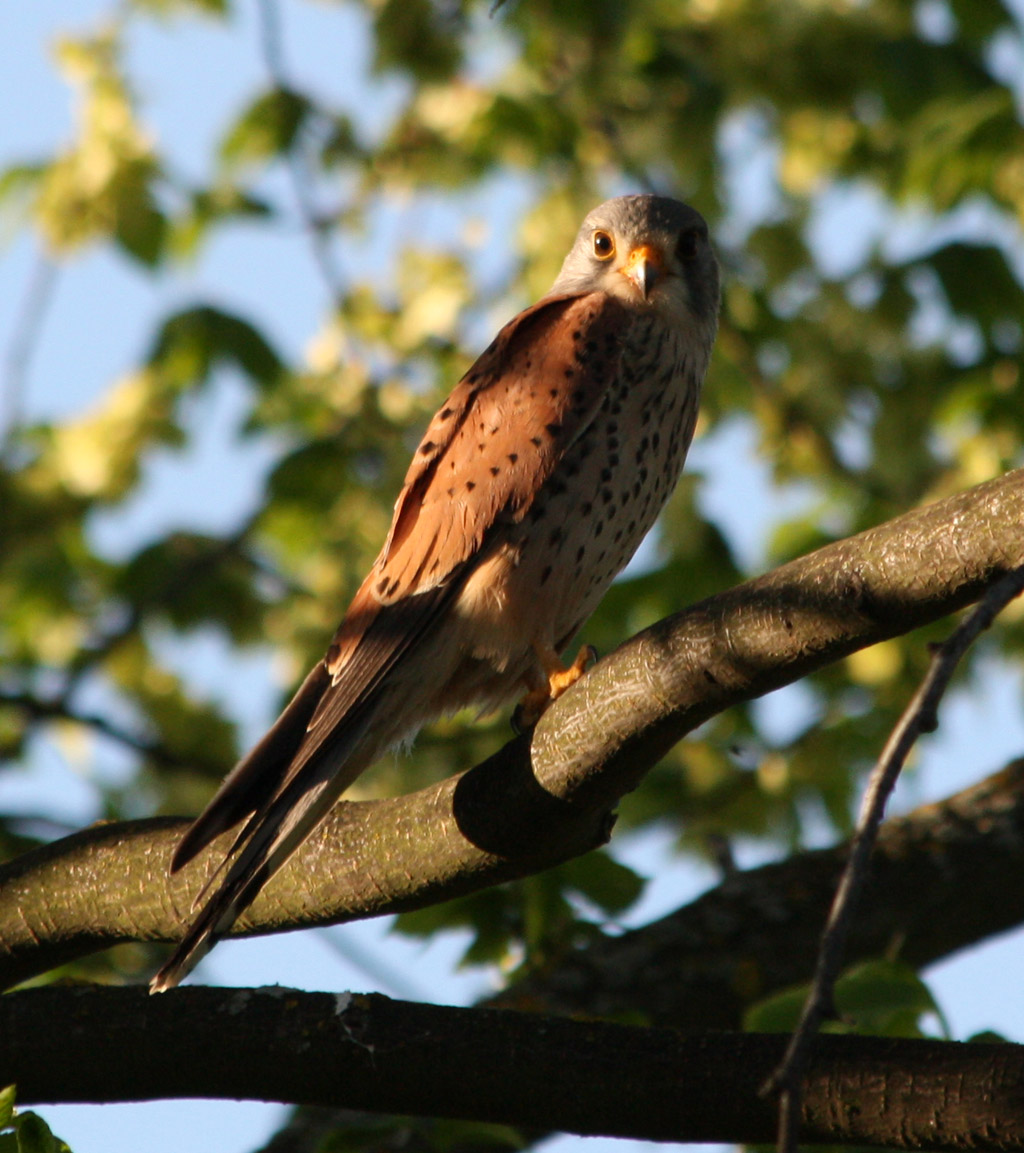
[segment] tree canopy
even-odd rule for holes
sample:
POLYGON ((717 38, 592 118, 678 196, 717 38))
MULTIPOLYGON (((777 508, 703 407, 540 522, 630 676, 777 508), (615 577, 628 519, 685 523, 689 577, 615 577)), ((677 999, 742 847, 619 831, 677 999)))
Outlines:
MULTIPOLYGON (((0 847, 27 936, 0 915, 6 983, 43 974, 136 984, 152 971, 189 900, 152 864, 221 778, 317 658, 381 544, 410 453, 431 412, 501 323, 548 288, 583 214, 606 195, 651 189, 691 201, 709 220, 725 273, 721 325, 691 465, 639 557, 581 634, 604 655, 651 625, 658 628, 594 669, 593 694, 509 748, 508 716, 444 720, 359 782, 334 826, 369 853, 384 828, 424 830, 424 843, 379 850, 394 865, 313 908, 300 868, 283 874, 275 911, 253 907, 254 930, 398 910, 397 930, 424 939, 453 927, 468 931, 464 962, 502 973, 501 1005, 687 1027, 658 956, 661 921, 626 934, 638 954, 608 961, 646 882, 606 841, 613 804, 622 830, 670 837, 674 853, 730 870, 731 844, 766 860, 846 837, 862 782, 958 609, 978 598, 997 573, 1019 564, 1024 417, 1020 388, 1024 259, 1024 29, 1019 8, 984 0, 810 4, 640 0, 371 0, 367 2, 124 0, 87 28, 61 32, 52 58, 71 95, 73 121, 58 148, 2 159, 0 210, 23 275, 0 385, 0 749, 7 774, 58 754, 88 774, 105 827, 56 845, 52 811, 0 813, 0 847), (44 350, 65 341, 53 302, 100 253, 110 260, 138 318, 126 333, 117 295, 90 300, 88 341, 119 367, 70 399, 44 350), (527 846, 505 844, 495 801, 536 818, 524 769, 551 764, 551 795, 587 803, 577 824, 527 846), (474 846, 492 865, 428 835, 430 821, 483 812, 474 846), (190 504, 167 495, 202 451, 217 463, 190 504), (254 654, 265 687, 259 716, 230 684, 254 654), (643 733, 614 702, 615 677, 650 704, 643 733), (715 696, 687 664, 706 635, 705 668, 728 673, 715 696), (591 758, 562 795, 564 760, 579 747, 591 758), (493 773, 436 784, 493 757, 493 773), (799 696, 759 699, 799 677, 799 696), (33 921, 68 922, 48 941, 33 921), (618 964, 634 997, 608 976, 618 964)), ((921 1038, 938 1007, 916 971, 1024 916, 991 826, 1022 794, 1010 768, 984 796, 950 803, 977 823, 979 867, 954 879, 942 905, 957 928, 934 940, 895 881, 875 894, 847 1013, 865 1031, 921 1038)), ((705 1027, 785 1026, 808 965, 773 957, 751 919, 726 962, 706 923, 699 941, 735 978, 710 999, 705 1027)), ((1024 629, 1018 603, 968 656, 958 682, 964 694, 1018 679, 1024 629)), ((414 1138, 478 1144, 510 1138, 470 1128, 414 1138)), ((379 1125, 331 1115, 353 1144, 380 1138, 379 1125)), ((711 973, 681 966, 680 989, 705 989, 711 973)), ((527 1141, 553 1123, 547 1114, 516 1119, 527 1141)))

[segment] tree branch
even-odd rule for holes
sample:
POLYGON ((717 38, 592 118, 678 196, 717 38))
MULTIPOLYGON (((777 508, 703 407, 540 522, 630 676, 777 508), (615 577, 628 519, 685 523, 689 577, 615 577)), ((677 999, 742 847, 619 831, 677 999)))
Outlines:
MULTIPOLYGON (((529 1007, 566 1016, 584 1014, 607 1018, 638 1015, 656 1024, 694 1032, 739 1029, 748 1005, 777 991, 808 981, 813 973, 820 936, 849 849, 846 845, 799 854, 784 861, 734 875, 693 902, 659 920, 620 935, 598 937, 543 972, 526 976, 489 1002, 500 1007, 529 1007)), ((1024 758, 987 779, 938 804, 928 804, 883 824, 861 906, 847 941, 846 963, 895 955, 919 970, 979 941, 1024 923, 1024 758)))
MULTIPOLYGON (((284 1101, 393 1113, 461 1118, 586 1134, 678 1141, 766 1142, 772 1138, 774 1110, 756 1091, 782 1054, 784 1036, 723 1034, 695 1037, 669 1030, 543 1017, 534 1014, 410 1004, 378 996, 310 994, 278 987, 260 990, 179 989, 156 999, 137 989, 50 987, 0 997, 0 1081, 17 1084, 19 1102, 66 1101, 105 1102, 200 1096, 284 1101)), ((803 1130, 810 1141, 923 1149, 1024 1147, 1024 1047, 856 1037, 820 1036, 804 1085, 803 1130)))
MULTIPOLYGON (((1004 573, 1024 563, 1024 469, 825 548, 676 615, 638 635, 600 663, 549 710, 532 735, 518 738, 471 771, 411 795, 383 802, 340 805, 241 919, 240 933, 258 933, 347 920, 430 904, 549 867, 608 839, 611 808, 675 742, 719 711, 801 678, 851 652, 940 618, 975 600, 1004 573)), ((167 877, 167 860, 186 822, 160 819, 93 828, 23 857, 0 871, 0 976, 7 983, 122 940, 176 940, 188 918, 191 901, 227 846, 227 837, 181 876, 167 877)))

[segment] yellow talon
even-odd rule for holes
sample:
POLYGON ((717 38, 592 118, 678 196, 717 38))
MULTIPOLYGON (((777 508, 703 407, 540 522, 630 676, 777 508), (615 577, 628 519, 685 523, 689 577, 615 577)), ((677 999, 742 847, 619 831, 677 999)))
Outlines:
POLYGON ((593 646, 587 645, 580 650, 572 664, 566 668, 559 665, 555 668, 545 667, 548 678, 550 702, 555 700, 584 675, 590 665, 597 661, 597 654, 593 646))
POLYGON ((570 666, 564 667, 554 650, 535 645, 533 647, 545 677, 532 688, 520 702, 513 714, 513 727, 520 732, 533 727, 551 704, 582 677, 590 665, 597 661, 597 651, 590 645, 583 646, 570 666))

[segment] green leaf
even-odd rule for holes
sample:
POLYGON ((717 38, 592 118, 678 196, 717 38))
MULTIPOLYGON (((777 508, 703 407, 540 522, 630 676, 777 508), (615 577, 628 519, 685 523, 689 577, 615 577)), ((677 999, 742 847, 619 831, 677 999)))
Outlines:
POLYGON ((222 182, 205 189, 196 190, 190 194, 190 210, 175 219, 171 224, 167 244, 178 257, 194 256, 200 245, 214 226, 225 221, 236 219, 266 219, 272 216, 272 209, 268 202, 231 184, 222 182))
POLYGON ((59 40, 56 51, 63 71, 79 90, 82 107, 78 120, 78 131, 71 145, 45 167, 35 205, 37 224, 53 251, 68 254, 89 241, 113 241, 135 259, 152 268, 160 260, 166 228, 152 188, 162 172, 149 135, 137 118, 132 92, 120 68, 121 49, 118 26, 112 23, 95 39, 59 40))
POLYGON ((359 1123, 350 1124, 342 1122, 317 1144, 315 1153, 360 1153, 367 1149, 386 1148, 395 1132, 396 1122, 394 1118, 386 1117, 377 1118, 360 1118, 359 1123))
POLYGON ((30 207, 38 192, 45 170, 44 165, 32 164, 12 165, 0 172, 0 209, 7 219, 8 227, 13 229, 22 226, 27 219, 30 207))
POLYGON ((168 232, 167 220, 157 206, 152 190, 148 173, 144 170, 129 169, 112 189, 116 202, 116 213, 113 234, 116 241, 122 249, 145 266, 153 268, 159 264, 163 255, 168 232))
POLYGON ((6 1128, 10 1126, 14 1115, 14 1109, 16 1098, 16 1085, 12 1084, 0 1089, 0 1129, 6 1128))
POLYGON ((744 1017, 744 1029, 751 1032, 776 1033, 788 1033, 794 1029, 799 1019, 808 991, 808 986, 797 986, 783 991, 758 1002, 748 1009, 744 1017))
POLYGON ((221 145, 221 159, 229 165, 250 165, 264 162, 287 152, 292 146, 312 107, 308 99, 296 91, 282 87, 270 90, 253 101, 232 126, 221 145))
POLYGON ((874 1035, 907 1036, 921 1036, 919 1022, 921 1017, 934 1014, 939 1020, 945 1035, 949 1037, 949 1028, 933 995, 915 970, 900 961, 876 960, 862 963, 850 969, 837 981, 835 994, 836 1004, 843 1018, 853 1024, 857 1031, 874 1035))
POLYGON ((928 256, 928 263, 938 274, 951 307, 958 315, 974 317, 985 327, 1000 319, 1020 316, 1019 302, 1022 290, 1003 252, 995 246, 951 243, 928 256))
POLYGON ((580 858, 574 859, 561 866, 560 872, 567 887, 577 892, 599 907, 606 914, 614 915, 624 912, 641 896, 645 885, 645 879, 628 867, 615 860, 606 850, 596 850, 580 858))
POLYGON ((68 1146, 53 1134, 46 1122, 37 1114, 32 1112, 18 1114, 15 1120, 15 1124, 18 1143, 18 1153, 70 1153, 68 1146))
POLYGON ((217 538, 195 533, 176 532, 146 547, 128 561, 114 579, 111 589, 140 611, 165 618, 182 632, 203 624, 219 624, 238 641, 251 641, 260 638, 263 603, 252 586, 253 567, 239 549, 217 538))
POLYGON ((395 920, 394 929, 406 935, 425 938, 439 932, 455 929, 469 929, 474 936, 460 960, 460 965, 501 964, 508 959, 510 947, 522 932, 521 892, 518 885, 510 885, 446 902, 440 905, 400 914, 395 920))
POLYGON ((412 1142, 416 1147, 435 1150, 439 1153, 469 1148, 520 1149, 526 1144, 522 1136, 510 1126, 480 1122, 443 1119, 382 1117, 349 1124, 341 1121, 317 1146, 317 1153, 358 1153, 369 1148, 386 1148, 394 1143, 396 1128, 400 1127, 405 1137, 411 1132, 416 1135, 412 1142))
POLYGON ((234 725, 224 717, 216 704, 197 701, 180 678, 160 664, 149 647, 136 637, 122 642, 104 664, 104 671, 136 710, 160 761, 171 758, 180 765, 219 777, 230 767, 238 752, 234 725))
MULTIPOLYGON (((869 1035, 916 1037, 925 1035, 920 1026, 921 1017, 935 1014, 945 1035, 949 1036, 948 1026, 932 994, 916 972, 904 963, 885 960, 873 960, 854 966, 840 977, 835 985, 834 998, 841 1020, 826 1022, 826 1031, 851 1031, 869 1035)), ((758 1032, 790 1032, 797 1024, 810 987, 805 985, 785 990, 752 1006, 744 1018, 744 1028, 758 1032)))
POLYGON ((1004 1043, 1011 1043, 1009 1038, 993 1030, 984 1030, 971 1035, 966 1039, 970 1043, 993 1044, 1004 1043))
POLYGON ((244 319, 212 306, 199 305, 177 313, 165 320, 158 333, 148 357, 149 364, 162 370, 167 379, 182 386, 204 382, 214 367, 227 363, 238 367, 255 382, 265 386, 276 384, 284 371, 284 364, 276 351, 259 329, 244 319))
POLYGON ((459 5, 439 5, 428 0, 385 0, 375 7, 375 68, 380 71, 395 69, 407 70, 420 81, 440 83, 451 79, 462 60, 460 34, 466 23, 459 5))
POLYGON ((326 167, 331 167, 352 161, 360 152, 358 140, 353 123, 350 118, 344 115, 333 115, 329 121, 329 130, 320 150, 321 160, 326 167))
POLYGON ((573 911, 566 898, 560 875, 561 869, 556 869, 522 879, 515 887, 520 894, 521 922, 520 936, 526 949, 526 965, 530 967, 542 966, 560 953, 570 940, 575 922, 573 911))
POLYGON ((503 1124, 451 1119, 439 1119, 429 1123, 426 1134, 430 1147, 440 1153, 456 1153, 460 1150, 475 1148, 514 1149, 524 1149, 528 1143, 515 1128, 503 1124))
POLYGON ((132 6, 141 10, 145 10, 164 18, 194 12, 207 16, 227 16, 229 9, 227 0, 132 0, 132 6))

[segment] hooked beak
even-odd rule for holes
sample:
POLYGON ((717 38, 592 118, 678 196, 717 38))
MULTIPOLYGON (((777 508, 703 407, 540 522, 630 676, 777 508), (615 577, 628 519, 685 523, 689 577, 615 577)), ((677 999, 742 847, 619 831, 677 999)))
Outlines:
POLYGON ((646 300, 653 287, 664 274, 665 270, 664 260, 660 249, 650 244, 642 244, 633 249, 624 265, 620 270, 621 274, 626 277, 646 300))

